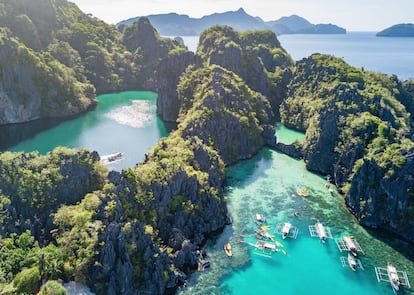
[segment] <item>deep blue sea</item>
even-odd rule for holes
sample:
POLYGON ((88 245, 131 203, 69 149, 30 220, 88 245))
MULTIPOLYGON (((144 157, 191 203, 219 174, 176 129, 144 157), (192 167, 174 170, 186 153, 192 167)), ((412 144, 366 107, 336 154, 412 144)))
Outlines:
MULTIPOLYGON (((313 53, 322 53, 331 54, 342 58, 351 65, 358 67, 362 67, 366 70, 381 72, 388 74, 396 74, 400 79, 405 80, 410 78, 414 78, 414 38, 402 38, 376 37, 374 32, 348 32, 347 34, 331 35, 281 35, 277 37, 283 46, 295 61, 307 57, 313 53)), ((183 36, 184 41, 190 50, 195 51, 199 40, 199 36, 183 36)))

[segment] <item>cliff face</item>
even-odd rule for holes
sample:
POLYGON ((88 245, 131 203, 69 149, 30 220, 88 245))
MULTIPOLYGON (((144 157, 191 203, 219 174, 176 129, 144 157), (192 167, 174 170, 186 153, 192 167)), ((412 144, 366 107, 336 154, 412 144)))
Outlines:
POLYGON ((129 26, 124 27, 123 30, 122 42, 128 50, 134 54, 134 62, 139 69, 137 76, 139 84, 145 89, 155 89, 155 82, 156 70, 161 60, 168 57, 169 52, 174 49, 184 51, 184 46, 176 40, 161 38, 158 33, 153 27, 147 18, 143 17, 136 22, 129 26))
POLYGON ((382 168, 375 160, 369 159, 364 160, 358 171, 352 179, 350 190, 346 198, 346 203, 357 217, 361 224, 370 227, 383 229, 397 234, 414 243, 414 180, 413 176, 414 166, 414 149, 408 151, 404 151, 405 164, 400 167, 393 165, 388 165, 382 168))
POLYGON ((302 153, 308 169, 325 175, 330 174, 338 187, 345 195, 346 203, 362 224, 372 227, 386 229, 399 235, 408 240, 413 241, 412 206, 411 194, 412 186, 412 164, 411 151, 414 145, 412 141, 412 121, 411 117, 413 98, 409 83, 402 83, 394 76, 390 77, 375 73, 365 72, 349 66, 340 59, 324 55, 313 55, 297 63, 294 77, 289 87, 288 97, 281 106, 281 114, 282 122, 291 127, 306 131, 305 141, 302 147, 302 153), (403 223, 404 227, 398 227, 403 223))
POLYGON ((158 95, 157 100, 157 113, 164 121, 171 122, 176 122, 181 106, 178 99, 177 86, 181 76, 190 64, 198 68, 201 64, 201 58, 188 51, 184 51, 171 54, 166 58, 161 61, 157 69, 156 86, 158 95))
POLYGON ((6 29, 0 30, 0 41, 2 44, 0 51, 0 124, 18 123, 33 120, 42 117, 61 117, 86 111, 91 105, 95 104, 95 95, 93 86, 89 84, 77 81, 74 77, 66 76, 72 74, 71 70, 63 65, 57 65, 54 63, 50 63, 41 55, 34 52, 26 47, 13 37, 6 29))

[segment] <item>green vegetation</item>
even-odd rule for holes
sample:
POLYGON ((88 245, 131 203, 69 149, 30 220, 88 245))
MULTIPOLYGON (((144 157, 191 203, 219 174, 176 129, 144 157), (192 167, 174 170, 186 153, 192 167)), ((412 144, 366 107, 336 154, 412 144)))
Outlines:
POLYGON ((288 81, 291 75, 291 68, 293 62, 290 56, 281 46, 275 34, 271 30, 257 31, 246 31, 240 33, 227 26, 214 26, 204 31, 200 36, 200 42, 196 53, 201 57, 206 65, 217 64, 233 72, 242 78, 249 87, 253 90, 261 93, 266 96, 275 112, 278 110, 279 105, 286 95, 288 81))
MULTIPOLYGON (((341 59, 328 55, 314 54, 308 58, 298 62, 290 85, 289 96, 282 104, 280 110, 282 122, 286 125, 307 132, 303 148, 308 168, 324 174, 336 175, 335 180, 346 194, 346 198, 357 205, 357 211, 365 216, 365 211, 375 207, 375 213, 386 215, 387 206, 394 206, 390 202, 398 198, 400 202, 405 202, 405 195, 393 196, 392 189, 384 189, 389 183, 405 177, 412 164, 407 157, 414 151, 414 143, 412 139, 412 120, 414 97, 410 80, 402 84, 395 75, 389 76, 384 74, 369 72, 348 65, 341 59), (371 177, 366 173, 377 175, 370 182, 364 179, 371 177), (367 199, 373 197, 374 201, 367 199)), ((398 219, 399 214, 406 217, 407 213, 401 211, 388 218, 398 219)), ((413 203, 408 200, 407 205, 413 203)))

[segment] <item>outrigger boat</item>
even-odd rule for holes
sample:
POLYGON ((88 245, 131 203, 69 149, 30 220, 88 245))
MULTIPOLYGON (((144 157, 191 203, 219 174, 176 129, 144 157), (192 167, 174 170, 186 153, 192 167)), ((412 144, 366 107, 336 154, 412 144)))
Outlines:
POLYGON ((284 226, 283 226, 281 234, 282 234, 282 239, 286 239, 286 238, 288 235, 292 226, 292 224, 288 222, 284 223, 284 226))
POLYGON ((286 223, 278 223, 275 229, 275 233, 280 234, 281 234, 282 239, 286 239, 288 237, 296 239, 298 232, 298 228, 294 226, 290 223, 288 222, 284 222, 286 223))
POLYGON ((358 243, 353 237, 344 235, 342 238, 343 239, 336 239, 335 241, 341 253, 343 251, 348 251, 355 257, 357 257, 359 252, 361 253, 365 253, 364 252, 361 247, 358 243))
POLYGON ((285 255, 287 254, 285 250, 281 249, 278 249, 276 244, 275 244, 261 240, 258 240, 255 244, 253 243, 242 240, 239 240, 239 243, 244 243, 255 248, 255 254, 267 257, 271 257, 275 252, 281 252, 285 255))
POLYGON ((347 257, 341 256, 341 258, 342 266, 344 267, 348 265, 353 271, 356 271, 357 267, 361 268, 362 270, 364 269, 360 260, 356 258, 350 253, 349 252, 347 257))
POLYGON ((410 289, 410 284, 408 278, 407 273, 403 271, 397 271, 395 267, 391 264, 387 264, 387 268, 377 267, 375 267, 378 282, 382 281, 386 281, 390 283, 394 293, 399 290, 401 286, 406 286, 410 289))
POLYGON ((322 243, 326 243, 325 242, 327 238, 333 239, 332 234, 329 228, 328 227, 324 227, 323 224, 318 221, 315 225, 310 225, 309 228, 310 233, 311 237, 319 237, 322 243))
POLYGON ((392 265, 388 265, 387 268, 388 275, 390 280, 390 282, 394 290, 398 291, 401 284, 396 268, 392 265))
POLYGON ((230 244, 231 243, 227 243, 225 244, 224 245, 224 250, 225 252, 228 257, 232 257, 232 248, 230 244))

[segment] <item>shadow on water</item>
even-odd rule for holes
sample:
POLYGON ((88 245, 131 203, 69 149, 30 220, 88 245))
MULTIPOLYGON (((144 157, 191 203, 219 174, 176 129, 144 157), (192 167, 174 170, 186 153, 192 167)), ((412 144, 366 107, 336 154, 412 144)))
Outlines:
POLYGON ((411 261, 414 261, 414 253, 412 244, 406 241, 400 239, 394 235, 391 234, 386 232, 381 232, 377 230, 373 229, 366 228, 366 231, 372 236, 376 239, 381 241, 388 245, 411 261))
POLYGON ((78 118, 85 114, 80 114, 64 118, 42 119, 24 123, 12 124, 4 125, 0 126, 0 152, 3 152, 20 143, 21 142, 34 138, 38 134, 45 131, 49 130, 61 124, 78 118))

